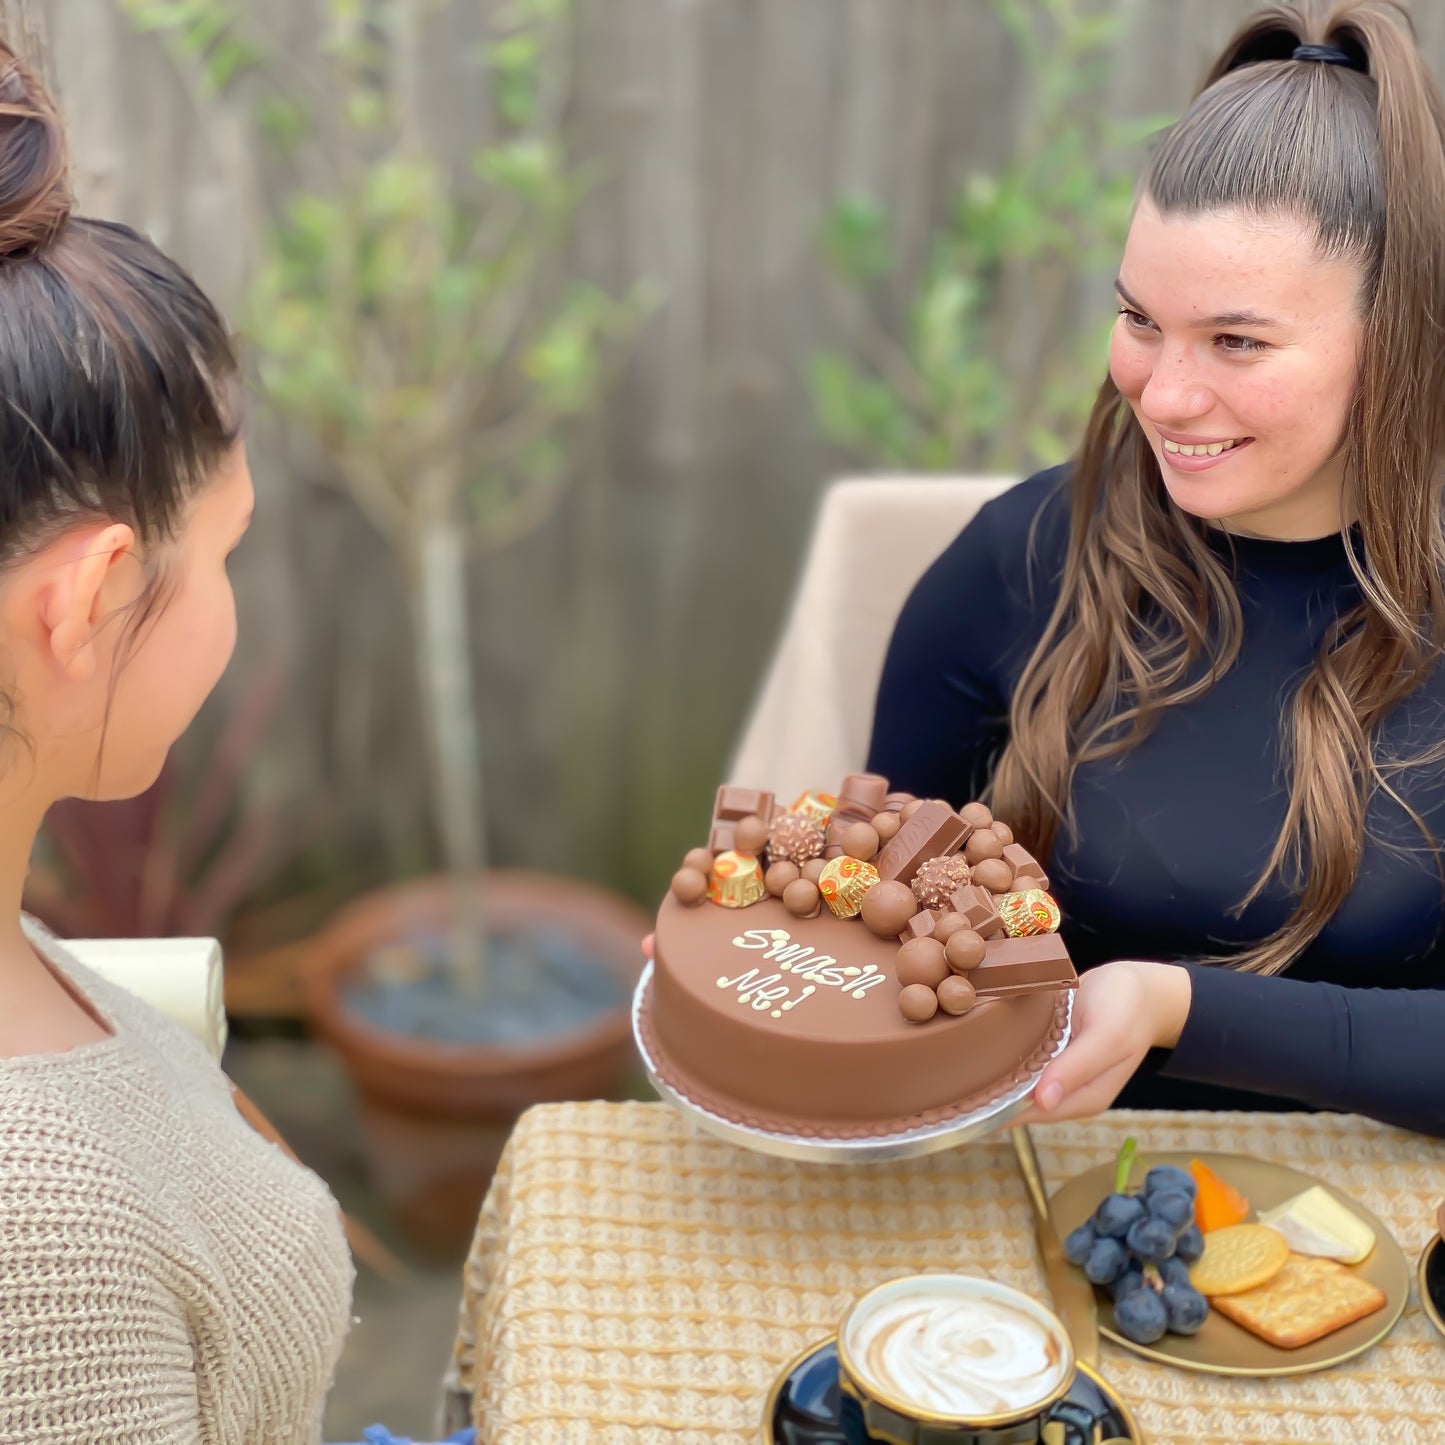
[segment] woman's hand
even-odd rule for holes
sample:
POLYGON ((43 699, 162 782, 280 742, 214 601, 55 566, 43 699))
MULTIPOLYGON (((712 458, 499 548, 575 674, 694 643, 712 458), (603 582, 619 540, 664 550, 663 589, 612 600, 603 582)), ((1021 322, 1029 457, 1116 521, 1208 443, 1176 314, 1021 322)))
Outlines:
POLYGON ((1060 1055, 1044 1069, 1028 1110, 1015 1123, 1043 1122, 1091 1116, 1109 1107, 1152 1047, 1174 1047, 1188 1016, 1192 992, 1189 971, 1173 965, 1134 961, 1118 961, 1095 968, 1083 974, 1074 1002, 1071 1040, 1060 1055))

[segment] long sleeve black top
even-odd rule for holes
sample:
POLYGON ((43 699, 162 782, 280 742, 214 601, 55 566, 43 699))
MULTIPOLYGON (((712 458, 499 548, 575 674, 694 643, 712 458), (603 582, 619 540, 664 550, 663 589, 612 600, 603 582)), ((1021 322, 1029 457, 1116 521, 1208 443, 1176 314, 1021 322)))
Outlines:
MULTIPOLYGON (((1063 933, 1079 969, 1122 958, 1179 962, 1191 969, 1193 998, 1185 1029, 1173 1050, 1154 1050, 1118 1101, 1122 1107, 1286 1109, 1304 1107, 1355 1112, 1445 1137, 1445 897, 1435 856, 1398 802, 1379 794, 1369 804, 1365 852, 1355 887, 1308 950, 1280 976, 1262 977, 1191 961, 1240 950, 1277 930, 1291 912, 1291 895, 1277 880, 1238 917, 1233 910, 1261 872, 1286 815, 1287 785, 1281 765, 1283 707, 1318 652, 1327 624, 1359 600, 1343 537, 1279 543, 1220 534, 1213 544, 1232 571, 1243 614, 1242 648, 1236 663, 1195 701, 1166 709, 1149 737, 1119 758, 1079 766, 1071 788, 1076 834, 1062 832, 1046 865, 1065 919, 1063 933)), ((920 580, 898 618, 881 678, 868 766, 900 789, 961 803, 980 794, 1007 736, 1008 701, 1057 599, 1068 533, 1067 472, 1059 468, 1033 477, 985 506, 920 580)), ((1387 719, 1383 751, 1407 757, 1445 734, 1444 668, 1387 719)), ((1394 783, 1439 839, 1445 839, 1445 769, 1420 767, 1394 783)))

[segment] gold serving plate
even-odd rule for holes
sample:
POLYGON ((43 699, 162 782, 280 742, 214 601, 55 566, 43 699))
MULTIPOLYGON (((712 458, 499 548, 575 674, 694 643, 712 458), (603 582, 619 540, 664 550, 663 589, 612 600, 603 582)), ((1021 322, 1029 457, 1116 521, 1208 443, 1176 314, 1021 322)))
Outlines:
POLYGON ((1445 1241, 1437 1234, 1430 1239, 1421 1254, 1417 1272, 1418 1291, 1423 1310, 1437 1331, 1445 1336, 1445 1241))
MULTIPOLYGON (((1106 1289, 1097 1289, 1100 1334, 1144 1358, 1188 1369, 1224 1375, 1261 1377, 1297 1374, 1335 1367, 1370 1348, 1385 1337, 1400 1318, 1409 1300, 1411 1271, 1407 1259, 1383 1222, 1348 1196, 1305 1173, 1265 1160, 1236 1154, 1141 1150, 1134 1163, 1130 1182, 1140 1182, 1148 1168, 1161 1163, 1186 1169, 1195 1158, 1250 1200, 1250 1219, 1318 1183, 1373 1230, 1377 1244, 1366 1260, 1352 1268, 1386 1295, 1384 1308, 1305 1346, 1289 1350, 1272 1345, 1212 1310, 1200 1331, 1194 1336, 1166 1335, 1154 1344, 1142 1345, 1128 1340, 1115 1328, 1111 1298, 1106 1289)), ((1064 1184, 1052 1195, 1051 1210, 1061 1237, 1088 1219, 1104 1196, 1114 1191, 1113 1163, 1087 1171, 1064 1184)))

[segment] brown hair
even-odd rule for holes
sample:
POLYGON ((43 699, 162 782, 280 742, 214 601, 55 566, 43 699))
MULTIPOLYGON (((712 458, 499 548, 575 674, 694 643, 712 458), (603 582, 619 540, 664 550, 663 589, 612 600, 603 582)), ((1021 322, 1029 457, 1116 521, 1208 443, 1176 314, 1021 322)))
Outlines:
MULTIPOLYGON (((1314 224, 1321 253, 1359 264, 1364 331, 1362 364, 1345 440, 1345 511, 1358 520, 1360 545, 1348 548, 1363 600, 1333 624, 1290 706, 1284 753, 1291 780, 1287 816, 1266 867, 1236 911, 1242 911, 1277 874, 1298 894, 1294 911, 1279 931, 1228 962, 1237 969, 1275 974, 1306 949, 1353 888, 1363 851, 1367 802, 1410 762, 1381 760, 1376 735, 1381 720, 1428 676, 1445 641, 1445 553, 1440 502, 1445 432, 1445 102, 1424 64, 1405 11, 1389 0, 1278 6, 1260 12, 1233 36, 1186 114, 1166 133, 1151 158, 1140 188, 1166 214, 1229 209, 1298 216, 1314 224), (1298 44, 1328 44, 1352 57, 1363 70, 1290 57, 1298 44)), ((1124 752, 1146 737, 1162 709, 1199 697, 1238 655, 1242 616, 1227 570, 1207 544, 1206 525, 1172 504, 1155 457, 1126 400, 1105 380, 1073 466, 1070 536, 1058 603, 1012 699, 1010 740, 993 781, 992 801, 1033 849, 1047 853, 1067 813, 1074 767, 1124 752)), ((1432 845, 1422 819, 1400 800, 1432 845)))
POLYGON ((23 554, 65 525, 88 516, 125 521, 147 542, 173 534, 185 498, 210 475, 238 435, 238 362, 221 317, 188 275, 149 241, 124 225, 72 215, 64 128, 46 91, 9 48, 0 43, 0 564, 23 554))

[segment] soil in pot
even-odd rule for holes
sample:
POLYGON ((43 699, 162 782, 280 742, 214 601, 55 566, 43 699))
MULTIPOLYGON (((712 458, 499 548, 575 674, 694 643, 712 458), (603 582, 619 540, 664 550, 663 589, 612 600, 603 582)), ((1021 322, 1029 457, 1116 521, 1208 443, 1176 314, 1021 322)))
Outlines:
POLYGON ((344 1008, 371 1026, 420 1040, 508 1047, 524 1046, 585 1027, 625 1003, 630 993, 609 965, 607 951, 592 948, 577 933, 540 923, 524 930, 505 928, 490 931, 484 985, 471 991, 454 979, 447 966, 452 938, 444 928, 419 926, 371 951, 341 989, 344 1008))

